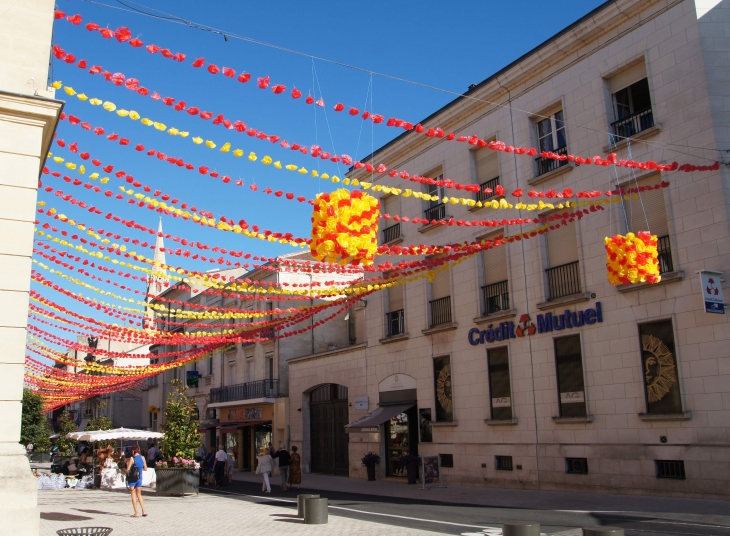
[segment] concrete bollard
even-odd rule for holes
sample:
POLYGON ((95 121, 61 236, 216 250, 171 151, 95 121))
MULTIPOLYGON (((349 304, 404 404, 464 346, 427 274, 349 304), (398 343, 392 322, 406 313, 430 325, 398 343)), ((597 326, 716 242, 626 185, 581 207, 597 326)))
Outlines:
POLYGON ((625 534, 624 529, 616 527, 604 526, 593 526, 589 527, 583 527, 583 536, 624 536, 625 534))
POLYGON ((516 522, 507 522, 502 524, 502 536, 540 536, 540 523, 528 522, 514 521, 516 522))
POLYGON ((304 524, 328 524, 328 498, 308 498, 303 502, 305 503, 304 514, 304 524))
POLYGON ((297 514, 299 518, 305 518, 305 500, 312 498, 320 498, 320 495, 310 494, 297 494, 297 514))

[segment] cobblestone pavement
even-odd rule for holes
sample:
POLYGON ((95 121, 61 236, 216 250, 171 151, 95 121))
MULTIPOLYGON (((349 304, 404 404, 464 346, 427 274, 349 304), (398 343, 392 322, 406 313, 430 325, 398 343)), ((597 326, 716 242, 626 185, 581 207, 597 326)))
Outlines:
POLYGON ((159 536, 202 536, 207 534, 285 536, 333 535, 354 536, 433 536, 437 533, 342 517, 330 513, 328 525, 305 525, 297 518, 295 509, 269 501, 262 503, 251 503, 220 496, 206 495, 179 497, 161 497, 148 493, 143 494, 149 517, 131 518, 133 512, 129 493, 121 491, 78 490, 69 489, 56 491, 42 490, 38 492, 38 502, 41 513, 40 536, 55 536, 57 530, 65 528, 97 526, 110 527, 114 529, 111 536, 137 536, 148 534, 159 536))

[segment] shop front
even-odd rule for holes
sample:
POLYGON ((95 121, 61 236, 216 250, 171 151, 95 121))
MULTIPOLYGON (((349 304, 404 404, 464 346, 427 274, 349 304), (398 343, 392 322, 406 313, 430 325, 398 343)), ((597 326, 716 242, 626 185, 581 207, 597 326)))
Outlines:
POLYGON ((380 467, 384 469, 386 477, 406 477, 406 467, 401 467, 400 460, 403 456, 410 454, 418 455, 419 429, 419 416, 416 401, 417 397, 416 382, 415 378, 404 374, 395 374, 384 379, 379 385, 379 407, 353 422, 345 426, 346 433, 380 433, 382 461, 380 467))

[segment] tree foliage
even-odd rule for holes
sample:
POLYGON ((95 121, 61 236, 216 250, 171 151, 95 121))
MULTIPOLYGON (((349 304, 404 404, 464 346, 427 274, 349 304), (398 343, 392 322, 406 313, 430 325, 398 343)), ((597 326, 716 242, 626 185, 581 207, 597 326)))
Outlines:
POLYGON ((21 432, 20 443, 24 445, 32 443, 36 451, 43 452, 50 450, 50 437, 51 433, 46 416, 43 411, 43 401, 41 396, 29 389, 23 389, 21 432))
MULTIPOLYGON (((85 431, 89 431, 110 430, 114 428, 113 422, 105 415, 99 415, 101 416, 90 418, 84 429, 85 431)), ((98 411, 100 412, 106 407, 106 403, 103 403, 98 406, 98 411)))
POLYGON ((164 436, 160 443, 161 453, 164 460, 171 461, 173 457, 181 457, 187 459, 194 459, 195 450, 200 444, 200 434, 197 429, 197 423, 193 415, 195 408, 194 400, 185 394, 187 388, 180 380, 172 380, 172 390, 168 396, 165 408, 165 421, 161 428, 164 436))
POLYGON ((66 437, 67 434, 75 432, 77 428, 72 416, 68 411, 64 411, 60 418, 58 437, 56 444, 58 447, 59 454, 64 455, 72 455, 76 453, 77 441, 66 437))

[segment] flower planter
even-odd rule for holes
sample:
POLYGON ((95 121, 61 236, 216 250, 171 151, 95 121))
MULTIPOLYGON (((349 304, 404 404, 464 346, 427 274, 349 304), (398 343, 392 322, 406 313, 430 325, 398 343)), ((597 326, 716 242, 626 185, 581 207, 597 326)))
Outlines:
POLYGON ((365 465, 367 473, 368 481, 374 481, 376 480, 375 475, 375 463, 367 463, 365 465))
POLYGON ((194 493, 199 494, 199 469, 177 468, 162 468, 158 466, 155 470, 156 472, 156 494, 159 496, 171 496, 175 495, 182 496, 188 493, 194 493))
POLYGON ((419 473, 419 467, 417 462, 412 462, 407 465, 407 474, 408 484, 414 485, 417 481, 419 473))

